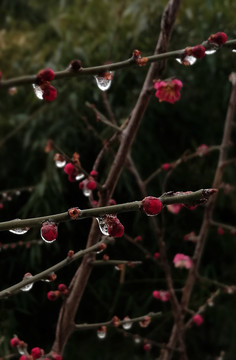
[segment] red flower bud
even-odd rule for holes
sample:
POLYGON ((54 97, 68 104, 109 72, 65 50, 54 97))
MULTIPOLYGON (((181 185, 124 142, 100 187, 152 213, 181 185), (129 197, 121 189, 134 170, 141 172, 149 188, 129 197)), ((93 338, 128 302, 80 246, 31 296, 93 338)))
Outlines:
POLYGON ((60 293, 59 291, 50 291, 47 293, 47 297, 49 301, 54 301, 59 297, 60 293))
POLYGON ((161 211, 163 206, 161 201, 157 198, 152 196, 147 196, 149 197, 145 197, 142 201, 142 208, 145 213, 150 216, 153 216, 159 214, 161 211))
POLYGON ((45 68, 47 69, 40 70, 37 75, 37 81, 36 81, 38 85, 40 85, 44 82, 46 81, 50 81, 54 79, 55 75, 53 70, 49 68, 45 68))
POLYGON ((81 214, 81 210, 78 208, 72 208, 68 210, 68 213, 72 220, 77 220, 81 214))
POLYGON ((44 350, 39 348, 40 347, 36 347, 32 349, 31 352, 31 357, 32 355, 34 359, 37 359, 44 355, 44 350))
POLYGON ((223 32, 217 32, 217 33, 210 35, 209 39, 208 37, 208 42, 210 43, 214 43, 220 46, 221 45, 223 45, 227 40, 227 34, 223 32))
POLYGON ((97 185, 95 181, 93 180, 88 180, 87 184, 86 185, 89 190, 93 190, 96 189, 97 185))
POLYGON ((90 173, 91 176, 95 177, 99 174, 98 173, 96 170, 92 170, 90 173))
POLYGON ((72 258, 74 254, 74 251, 73 250, 69 250, 67 256, 69 257, 67 258, 72 258))
POLYGON ((79 60, 72 60, 70 64, 70 66, 73 71, 77 71, 80 70, 80 69, 82 65, 81 61, 79 60))
POLYGON ((10 341, 10 345, 13 347, 15 347, 19 345, 20 341, 18 337, 13 337, 10 341))
POLYGON ((64 290, 68 290, 66 285, 62 283, 63 284, 59 284, 58 286, 58 290, 62 293, 66 291, 64 290))
POLYGON ((47 221, 43 223, 41 229, 41 235, 42 239, 46 242, 52 242, 56 240, 58 233, 57 227, 55 223, 50 221, 47 221))
POLYGON ((171 167, 172 166, 168 163, 163 163, 165 164, 161 164, 163 165, 161 166, 163 170, 168 171, 171 167))
POLYGON ((67 163, 64 168, 64 172, 68 175, 74 175, 76 171, 76 170, 75 166, 71 163, 67 163))
POLYGON ((200 59, 204 57, 205 55, 205 48, 201 45, 197 45, 193 47, 192 50, 192 54, 195 58, 200 59))
POLYGON ((108 227, 108 232, 110 236, 117 237, 122 237, 124 233, 124 227, 116 216, 112 215, 107 215, 105 219, 105 221, 108 227))
POLYGON ((41 88, 43 92, 43 99, 46 101, 51 102, 55 100, 57 96, 57 92, 56 88, 49 84, 45 84, 41 85, 41 88))

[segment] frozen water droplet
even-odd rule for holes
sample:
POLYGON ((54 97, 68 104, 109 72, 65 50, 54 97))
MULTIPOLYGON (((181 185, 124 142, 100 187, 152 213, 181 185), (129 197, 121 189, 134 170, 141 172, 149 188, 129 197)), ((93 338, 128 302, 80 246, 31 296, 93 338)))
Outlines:
POLYGON ((194 64, 195 64, 195 63, 197 59, 193 56, 186 56, 182 59, 180 58, 176 58, 176 61, 181 64, 185 65, 189 65, 190 66, 194 64))
POLYGON ((108 236, 109 236, 108 229, 108 227, 103 216, 99 217, 95 219, 98 221, 99 228, 103 235, 108 236))
POLYGON ((26 355, 27 353, 25 345, 19 345, 18 344, 17 349, 20 355, 26 355))
POLYGON ((76 175, 75 180, 76 178, 76 181, 82 180, 85 176, 83 173, 78 173, 80 174, 76 175))
MULTIPOLYGON (((19 235, 23 235, 23 234, 27 233, 30 228, 28 227, 24 227, 26 228, 17 228, 9 230, 9 232, 19 235)), ((20 219, 15 219, 18 220, 22 220, 20 219)))
MULTIPOLYGON (((33 283, 29 283, 31 284, 28 284, 21 288, 21 291, 26 291, 24 292, 31 290, 33 286, 33 283)), ((26 273, 23 278, 23 280, 28 279, 33 277, 31 273, 26 273)))
POLYGON ((134 337, 134 341, 136 344, 140 344, 141 342, 141 338, 137 335, 135 336, 134 337))
POLYGON ((112 72, 108 72, 108 78, 105 78, 101 76, 96 75, 95 78, 97 85, 100 90, 105 91, 109 89, 111 85, 112 79, 112 72), (110 77, 109 75, 110 73, 110 77))
POLYGON ((232 52, 235 53, 236 53, 236 49, 233 49, 232 52))
POLYGON ((127 315, 124 319, 126 322, 127 320, 127 322, 122 325, 123 329, 127 330, 131 329, 132 325, 132 322, 129 321, 130 319, 127 315))
POLYGON ((39 88, 41 87, 35 84, 32 84, 33 89, 35 94, 38 99, 43 100, 43 92, 41 88, 39 88))
POLYGON ((92 191, 85 186, 84 186, 82 191, 83 191, 84 196, 89 197, 91 195, 92 191))
POLYGON ((98 329, 100 330, 97 330, 97 337, 100 339, 105 339, 106 337, 106 330, 102 329, 98 329))
POLYGON ((215 49, 209 49, 211 50, 206 50, 205 53, 206 55, 210 55, 214 54, 217 50, 215 49))
POLYGON ((55 161, 55 163, 56 167, 61 168, 63 168, 66 164, 66 160, 60 161, 59 160, 55 161))

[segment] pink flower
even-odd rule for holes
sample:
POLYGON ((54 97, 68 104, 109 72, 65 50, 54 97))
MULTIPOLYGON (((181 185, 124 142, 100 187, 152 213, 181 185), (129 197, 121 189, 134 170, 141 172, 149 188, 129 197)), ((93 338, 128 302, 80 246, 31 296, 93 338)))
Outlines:
POLYGON ((208 153, 209 149, 209 147, 205 144, 201 144, 196 150, 197 153, 200 157, 206 155, 208 153))
POLYGON ((176 254, 173 260, 174 266, 177 268, 184 268, 189 269, 191 268, 193 263, 191 258, 189 256, 179 253, 177 254, 176 254))
POLYGON ((198 326, 200 326, 204 321, 203 317, 199 314, 195 314, 197 315, 194 315, 192 319, 194 323, 198 326))
POLYGON ((170 103, 173 104, 180 99, 180 89, 181 89, 183 85, 181 81, 177 79, 171 79, 173 80, 164 81, 160 81, 160 80, 154 83, 154 88, 158 91, 156 91, 155 95, 159 100, 160 102, 165 101, 170 103))
POLYGON ((169 204, 171 205, 167 205, 167 210, 170 212, 174 214, 178 214, 183 206, 182 204, 169 204))
POLYGON ((161 290, 157 291, 159 290, 154 290, 152 294, 154 298, 159 300, 163 302, 165 302, 169 301, 170 297, 170 295, 168 291, 161 290))

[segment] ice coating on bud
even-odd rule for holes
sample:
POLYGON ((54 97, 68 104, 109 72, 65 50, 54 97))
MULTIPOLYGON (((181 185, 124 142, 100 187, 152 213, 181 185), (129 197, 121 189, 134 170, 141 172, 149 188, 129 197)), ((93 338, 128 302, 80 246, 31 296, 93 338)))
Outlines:
POLYGON ((131 329, 132 325, 132 322, 128 320, 130 320, 129 316, 127 316, 122 320, 127 321, 121 326, 126 330, 127 330, 131 329))
POLYGON ((177 62, 186 66, 189 66, 194 65, 197 60, 196 57, 191 55, 189 55, 185 56, 182 60, 181 58, 176 58, 176 60, 177 62))
POLYGON ((66 160, 64 156, 61 154, 57 153, 54 155, 54 159, 56 167, 61 168, 63 168, 66 164, 66 160))
MULTIPOLYGON (((25 228, 20 228, 10 229, 9 232, 19 235, 23 235, 23 234, 27 233, 30 228, 28 227, 23 227, 25 228)), ((14 219, 17 220, 21 221, 21 219, 14 219)))
MULTIPOLYGON (((22 291, 26 292, 31 290, 33 286, 33 283, 29 283, 31 284, 28 284, 21 288, 21 292, 22 291)), ((23 280, 29 279, 33 277, 34 276, 30 273, 26 273, 23 278, 23 280)))
POLYGON ((96 218, 97 222, 98 222, 99 228, 102 234, 106 236, 109 236, 108 227, 106 222, 105 221, 105 217, 103 216, 99 216, 101 217, 96 218))
POLYGON ((47 243, 51 243, 55 241, 57 237, 58 233, 58 229, 56 224, 55 223, 50 221, 47 221, 43 223, 41 229, 41 238, 47 243))
POLYGON ((39 85, 35 84, 32 84, 33 89, 35 94, 38 99, 43 100, 43 92, 39 85))
POLYGON ((102 340, 103 339, 105 339, 106 335, 106 326, 101 326, 97 331, 97 337, 102 340))
POLYGON ((152 196, 147 196, 149 197, 145 197, 142 201, 142 208, 145 213, 149 216, 153 216, 158 215, 161 211, 163 206, 161 200, 157 198, 152 196))
POLYGON ((109 71, 101 75, 96 75, 95 78, 97 85, 100 90, 105 91, 109 89, 111 85, 113 76, 113 73, 109 71))

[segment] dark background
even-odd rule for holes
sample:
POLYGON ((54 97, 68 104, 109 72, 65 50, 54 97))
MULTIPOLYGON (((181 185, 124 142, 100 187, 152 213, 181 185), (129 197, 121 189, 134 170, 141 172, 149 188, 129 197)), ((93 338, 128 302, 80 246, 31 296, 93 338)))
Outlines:
MULTIPOLYGON (((63 171, 55 167, 52 153, 46 154, 44 148, 50 138, 70 156, 76 151, 80 154, 81 164, 89 172, 103 143, 113 133, 102 122, 98 122, 93 112, 85 105, 86 101, 93 103, 106 114, 101 94, 92 77, 65 79, 53 83, 58 92, 58 98, 52 103, 44 103, 36 98, 30 86, 19 87, 17 94, 11 96, 6 89, 1 89, 0 114, 0 188, 3 206, 0 212, 1 221, 17 218, 32 217, 62 212, 73 206, 88 207, 87 199, 83 196, 76 183, 69 183, 63 171), (26 187, 33 187, 32 191, 22 191, 19 196, 13 191, 4 196, 5 190, 26 187)), ((56 71, 66 69, 72 59, 80 59, 84 67, 123 60, 129 57, 136 48, 142 51, 143 56, 152 54, 158 37, 160 20, 166 2, 90 0, 52 1, 47 5, 38 1, 2 1, 0 9, 0 66, 4 79, 36 73, 43 68, 50 67, 56 71)), ((154 95, 133 146, 132 156, 142 178, 146 178, 163 163, 175 161, 185 150, 194 151, 199 144, 220 145, 231 86, 228 77, 235 70, 236 54, 225 48, 189 67, 182 66, 173 59, 169 59, 163 79, 174 75, 184 83, 180 101, 175 104, 159 103, 154 95)), ((135 317, 154 311, 162 311, 163 315, 157 319, 145 330, 134 324, 132 332, 161 343, 167 341, 172 324, 172 317, 169 303, 160 303, 152 298, 152 290, 167 288, 160 267, 146 258, 142 252, 122 238, 105 252, 114 259, 144 260, 143 266, 127 270, 124 284, 119 283, 119 271, 106 267, 96 268, 93 272, 77 315, 77 322, 96 322, 109 320, 113 315, 135 317)), ((61 301, 49 302, 46 297, 47 291, 55 289, 60 282, 68 284, 78 265, 74 263, 58 273, 58 280, 51 284, 38 282, 29 293, 21 293, 0 302, 0 355, 5 356, 10 353, 9 339, 15 334, 28 343, 30 348, 37 346, 49 351, 54 338, 55 328, 61 301)), ((69 249, 79 250, 85 246, 91 220, 60 224, 58 240, 50 245, 19 246, 0 251, 1 290, 19 281, 27 271, 36 274, 64 258, 69 249)), ((207 1, 187 0, 182 2, 169 49, 174 50, 201 43, 213 33, 224 30, 232 40, 236 37, 235 21, 236 3, 229 1, 207 1)), ((224 350, 226 360, 236 359, 235 341, 236 331, 235 295, 220 294, 214 306, 206 309, 203 326, 190 329, 187 334, 187 347, 191 359, 215 359, 224 350)), ((63 359, 155 359, 160 352, 157 346, 148 354, 130 338, 126 338, 114 329, 109 329, 107 339, 99 342, 93 330, 75 333, 70 339, 63 359)), ((236 271, 235 266, 236 237, 231 234, 218 235, 216 228, 212 228, 204 253, 200 270, 202 275, 227 284, 234 284, 236 271)), ((133 67, 117 71, 107 96, 119 125, 125 120, 134 106, 148 68, 133 67)), ((213 152, 208 156, 195 159, 177 168, 167 182, 165 190, 185 191, 211 187, 219 153, 213 152)), ((177 252, 193 255, 194 244, 183 242, 183 236, 190 231, 198 232, 204 208, 199 207, 194 212, 183 208, 177 216, 165 211, 166 243, 170 263, 177 252)), ((119 215, 127 234, 134 238, 140 234, 143 238, 143 245, 152 253, 158 250, 144 214, 131 214, 119 215)), ((213 219, 235 225, 236 198, 234 189, 227 194, 221 189, 213 219)), ((113 197, 119 203, 142 199, 132 174, 125 168, 113 197)), ((190 303, 190 308, 196 311, 217 288, 213 285, 197 284, 190 303)), ((3 245, 21 240, 25 242, 39 239, 39 229, 32 229, 22 237, 1 231, 0 241, 3 245)), ((148 185, 149 195, 160 196, 163 190, 164 173, 163 172, 148 185)), ((104 182, 113 158, 112 153, 106 153, 99 169, 99 182, 104 182)), ((176 290, 183 286, 187 271, 172 268, 176 290)), ((224 182, 235 186, 235 167, 232 165, 225 171, 224 182)), ((229 157, 235 157, 233 145, 229 157)))

